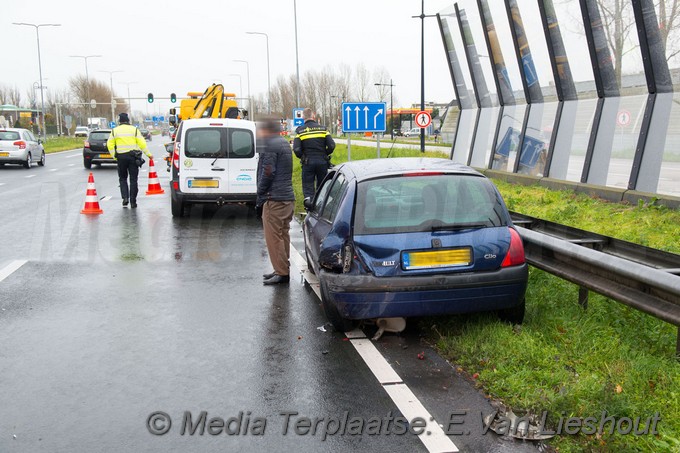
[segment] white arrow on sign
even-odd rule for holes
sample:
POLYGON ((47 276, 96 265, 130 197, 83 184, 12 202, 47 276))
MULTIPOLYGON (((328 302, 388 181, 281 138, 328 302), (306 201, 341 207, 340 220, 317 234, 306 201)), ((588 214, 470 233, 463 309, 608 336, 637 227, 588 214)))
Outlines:
POLYGON ((368 113, 369 109, 368 106, 365 106, 363 110, 364 110, 365 117, 364 126, 366 128, 368 128, 368 113))
POLYGON ((346 110, 347 116, 346 122, 348 129, 350 126, 350 117, 351 109, 348 105, 345 110, 346 110))
POLYGON ((355 108, 356 120, 356 125, 358 129, 359 121, 359 114, 360 110, 359 106, 356 106, 355 108))
POLYGON ((383 109, 378 109, 377 113, 374 116, 374 124, 373 128, 376 129, 377 129, 377 120, 378 116, 382 115, 383 113, 383 109))

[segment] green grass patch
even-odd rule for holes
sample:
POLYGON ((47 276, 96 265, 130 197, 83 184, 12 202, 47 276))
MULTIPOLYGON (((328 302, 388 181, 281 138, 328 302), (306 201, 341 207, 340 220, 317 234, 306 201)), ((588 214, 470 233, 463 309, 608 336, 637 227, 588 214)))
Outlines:
POLYGON ((46 154, 62 151, 76 149, 83 149, 84 138, 80 137, 52 137, 54 138, 49 138, 43 143, 46 154))
MULTIPOLYGON (((561 452, 579 452, 680 451, 680 364, 675 356, 678 328, 592 292, 586 311, 578 305, 578 286, 531 267, 527 294, 527 313, 523 326, 513 326, 500 322, 494 314, 480 314, 427 318, 418 321, 421 328, 444 356, 470 375, 478 373, 477 385, 484 393, 505 403, 518 415, 548 411, 549 426, 561 417, 600 417, 605 410, 608 416, 646 419, 658 412, 662 420, 657 424, 658 435, 610 434, 608 427, 602 435, 561 434, 548 442, 561 452)), ((680 253, 680 211, 652 204, 631 205, 611 203, 569 191, 554 191, 543 187, 514 185, 494 180, 509 208, 513 211, 659 249, 680 253)), ((298 212, 303 211, 299 160, 294 159, 294 181, 298 212)), ((352 146, 352 161, 376 157, 376 149, 352 146)), ((336 165, 347 160, 346 146, 339 143, 332 160, 336 165)), ((390 156, 423 156, 418 150, 395 150, 390 156)), ((426 157, 442 157, 439 153, 428 153, 426 157)), ((382 156, 388 155, 383 146, 382 156)))

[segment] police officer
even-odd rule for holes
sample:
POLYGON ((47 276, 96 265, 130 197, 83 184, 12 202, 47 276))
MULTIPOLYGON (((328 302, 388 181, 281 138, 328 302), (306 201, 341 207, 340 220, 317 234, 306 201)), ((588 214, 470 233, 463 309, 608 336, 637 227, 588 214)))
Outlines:
POLYGON ((138 181, 139 167, 136 159, 132 151, 141 150, 150 159, 152 155, 148 150, 145 139, 135 126, 130 125, 129 117, 127 113, 121 113, 119 116, 119 126, 113 129, 107 141, 107 148, 117 161, 117 167, 123 208, 129 205, 133 208, 137 208, 138 181), (128 188, 128 176, 131 181, 128 188))
POLYGON ((330 163, 331 155, 335 148, 335 142, 326 127, 319 125, 312 110, 306 107, 303 111, 304 124, 296 129, 296 135, 293 145, 293 150, 296 156, 300 159, 302 168, 302 186, 304 198, 310 198, 314 196, 316 190, 320 185, 327 173, 330 163))

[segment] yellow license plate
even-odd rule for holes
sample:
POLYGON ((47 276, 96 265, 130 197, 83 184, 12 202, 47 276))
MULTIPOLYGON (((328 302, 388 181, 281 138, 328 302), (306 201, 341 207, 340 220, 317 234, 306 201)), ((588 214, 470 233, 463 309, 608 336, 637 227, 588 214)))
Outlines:
POLYGON ((429 251, 404 252, 402 256, 402 265, 405 270, 438 268, 447 267, 466 266, 470 264, 472 260, 471 248, 460 248, 458 249, 435 250, 429 251))
POLYGON ((0 152, 0 157, 9 157, 9 153, 7 152, 0 152))
POLYGON ((101 154, 100 153, 99 158, 112 158, 112 155, 110 154, 101 154))
POLYGON ((219 180, 189 180, 188 183, 188 187, 191 188, 219 188, 219 180))

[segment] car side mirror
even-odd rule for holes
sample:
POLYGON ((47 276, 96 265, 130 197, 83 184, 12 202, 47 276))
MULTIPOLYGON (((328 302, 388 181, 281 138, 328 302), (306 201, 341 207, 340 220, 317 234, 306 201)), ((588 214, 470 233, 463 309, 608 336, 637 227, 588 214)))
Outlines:
POLYGON ((312 211, 314 207, 313 201, 312 198, 308 197, 303 200, 303 202, 304 208, 308 211, 312 211))

